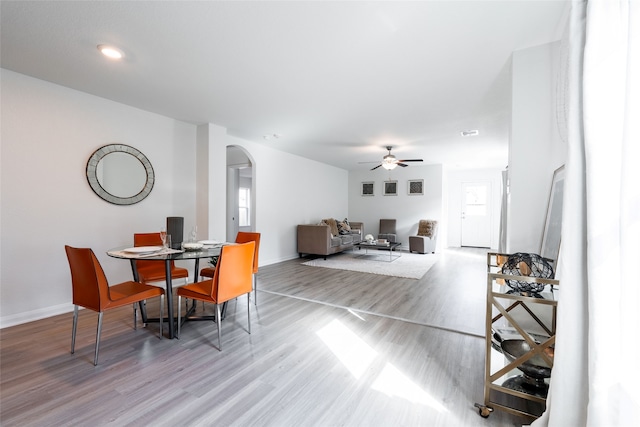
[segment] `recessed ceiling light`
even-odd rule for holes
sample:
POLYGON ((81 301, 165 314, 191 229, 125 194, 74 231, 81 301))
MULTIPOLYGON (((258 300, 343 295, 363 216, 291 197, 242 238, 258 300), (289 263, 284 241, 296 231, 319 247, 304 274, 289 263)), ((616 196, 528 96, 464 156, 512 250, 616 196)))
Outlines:
POLYGON ((119 59, 123 58, 124 54, 121 50, 113 46, 101 44, 97 46, 98 50, 105 56, 111 59, 119 59))
POLYGON ((479 132, 478 130, 465 130, 467 131, 462 131, 461 134, 464 137, 472 136, 476 136, 480 133, 479 132))

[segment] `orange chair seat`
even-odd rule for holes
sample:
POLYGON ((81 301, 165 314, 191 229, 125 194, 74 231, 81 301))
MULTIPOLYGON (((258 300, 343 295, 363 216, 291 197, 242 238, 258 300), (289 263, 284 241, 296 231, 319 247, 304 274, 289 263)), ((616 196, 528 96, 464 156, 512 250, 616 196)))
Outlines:
POLYGON ((109 293, 110 301, 107 301, 105 305, 102 306, 102 309, 109 309, 127 305, 165 294, 163 288, 155 287, 151 288, 147 285, 137 282, 129 281, 114 285, 109 287, 109 293))
POLYGON ((179 295, 183 297, 199 300, 212 303, 217 303, 216 299, 211 295, 211 281, 203 281, 181 287, 179 291, 179 295))

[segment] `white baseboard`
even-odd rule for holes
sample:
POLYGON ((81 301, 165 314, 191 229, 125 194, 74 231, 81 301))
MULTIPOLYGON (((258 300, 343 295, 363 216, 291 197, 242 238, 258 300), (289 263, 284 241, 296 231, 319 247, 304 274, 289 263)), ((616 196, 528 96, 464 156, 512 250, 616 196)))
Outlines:
POLYGON ((69 303, 62 304, 50 307, 43 308, 27 312, 20 313, 12 315, 0 317, 0 329, 34 321, 74 311, 73 310, 73 305, 70 301, 69 303))

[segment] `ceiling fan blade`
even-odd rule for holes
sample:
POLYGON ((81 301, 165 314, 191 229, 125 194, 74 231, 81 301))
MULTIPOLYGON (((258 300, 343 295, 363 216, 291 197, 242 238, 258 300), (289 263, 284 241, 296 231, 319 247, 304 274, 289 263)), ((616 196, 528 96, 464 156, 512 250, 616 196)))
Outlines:
POLYGON ((406 159, 404 160, 398 160, 398 162, 423 162, 423 159, 406 159))
POLYGON ((380 163, 379 165, 374 167, 375 168, 369 169, 372 171, 382 166, 380 163))
POLYGON ((405 167, 409 166, 409 165, 402 163, 400 161, 396 163, 398 166, 405 167))

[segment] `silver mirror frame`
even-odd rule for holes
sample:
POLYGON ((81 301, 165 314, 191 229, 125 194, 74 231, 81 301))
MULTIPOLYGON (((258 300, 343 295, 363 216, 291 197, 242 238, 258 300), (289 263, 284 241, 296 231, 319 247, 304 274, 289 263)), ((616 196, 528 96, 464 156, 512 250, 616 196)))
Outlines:
POLYGON ((155 176, 153 168, 150 162, 144 154, 135 148, 124 144, 108 144, 98 149, 92 154, 87 163, 86 170, 87 179, 90 186, 97 196, 108 202, 117 205, 130 205, 135 204, 143 200, 150 194, 155 182, 155 176), (136 195, 129 197, 119 197, 112 194, 105 190, 99 182, 97 176, 97 168, 98 164, 105 156, 115 152, 130 154, 140 161, 145 170, 146 176, 146 183, 142 190, 136 195))

